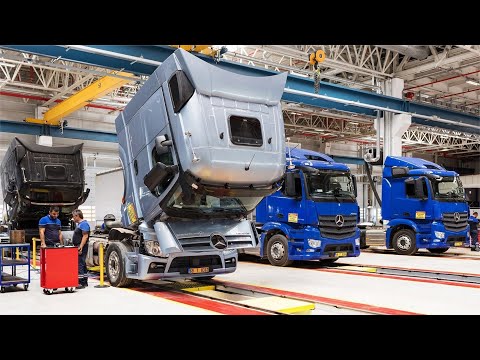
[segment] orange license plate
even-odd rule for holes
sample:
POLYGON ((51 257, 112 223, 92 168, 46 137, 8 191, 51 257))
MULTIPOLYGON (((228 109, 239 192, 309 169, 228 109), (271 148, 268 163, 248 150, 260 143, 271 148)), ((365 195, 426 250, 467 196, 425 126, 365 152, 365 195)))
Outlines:
POLYGON ((209 271, 209 267, 199 267, 197 268, 190 268, 188 269, 188 273, 193 274, 204 273, 208 273, 209 271))
POLYGON ((463 242, 454 242, 454 246, 457 247, 463 246, 463 242))
POLYGON ((336 252, 334 256, 335 257, 345 257, 347 256, 347 252, 336 252))

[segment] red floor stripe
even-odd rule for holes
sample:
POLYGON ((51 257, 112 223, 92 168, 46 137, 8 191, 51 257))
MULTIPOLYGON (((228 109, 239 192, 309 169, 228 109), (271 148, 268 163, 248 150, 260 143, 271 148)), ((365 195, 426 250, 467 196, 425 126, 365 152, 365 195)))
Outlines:
POLYGON ((226 315, 267 315, 268 313, 256 310, 245 308, 238 306, 204 298, 188 294, 160 290, 156 291, 153 291, 141 288, 130 288, 133 290, 166 299, 204 309, 209 310, 226 315))
POLYGON ((408 281, 428 283, 447 285, 454 286, 474 288, 480 288, 480 284, 464 283, 443 280, 429 279, 424 279, 412 277, 404 276, 389 275, 385 274, 367 273, 353 271, 347 270, 325 269, 311 269, 317 271, 330 272, 363 276, 379 277, 393 279, 408 281))
POLYGON ((220 280, 215 281, 223 285, 248 290, 265 292, 269 294, 292 297, 298 299, 324 303, 335 306, 341 306, 359 310, 370 311, 380 314, 391 315, 420 315, 422 314, 411 312, 381 307, 366 304, 358 303, 336 299, 301 293, 294 292, 259 286, 254 285, 237 283, 220 280))
MULTIPOLYGON (((427 253, 417 253, 413 256, 417 256, 430 258, 445 259, 466 260, 480 260, 480 256, 464 255, 462 253, 458 254, 440 254, 436 255, 427 253)), ((391 255, 395 255, 395 253, 394 252, 384 251, 364 251, 367 253, 376 254, 391 255)))
POLYGON ((335 265, 342 266, 360 266, 364 267, 381 268, 387 269, 402 270, 407 270, 424 272, 433 273, 439 273, 449 275, 463 275, 476 276, 480 276, 480 274, 476 273, 456 272, 442 272, 442 270, 432 270, 428 269, 412 268, 397 267, 393 266, 378 265, 358 264, 360 265, 355 264, 343 263, 338 263, 335 265))

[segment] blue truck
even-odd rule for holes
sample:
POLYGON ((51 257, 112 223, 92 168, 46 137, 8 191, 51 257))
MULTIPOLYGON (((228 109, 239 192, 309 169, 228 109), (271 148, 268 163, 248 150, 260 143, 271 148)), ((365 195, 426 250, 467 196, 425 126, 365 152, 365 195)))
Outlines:
POLYGON ((462 247, 468 245, 468 234, 469 230, 468 221, 469 210, 465 197, 465 193, 459 175, 453 171, 448 171, 440 165, 420 158, 400 157, 387 156, 384 163, 382 185, 382 197, 381 201, 383 225, 386 229, 385 246, 390 249, 394 249, 397 254, 406 255, 413 255, 419 248, 424 248, 433 253, 443 253, 451 247, 462 247))
POLYGON ((345 164, 337 163, 330 157, 324 154, 304 149, 291 149, 286 147, 287 162, 284 182, 281 189, 263 199, 256 207, 256 226, 260 236, 259 247, 260 257, 266 257, 273 266, 288 266, 295 260, 320 260, 326 263, 332 263, 341 257, 355 257, 360 255, 360 232, 357 226, 359 218, 359 207, 356 200, 356 179, 345 164))

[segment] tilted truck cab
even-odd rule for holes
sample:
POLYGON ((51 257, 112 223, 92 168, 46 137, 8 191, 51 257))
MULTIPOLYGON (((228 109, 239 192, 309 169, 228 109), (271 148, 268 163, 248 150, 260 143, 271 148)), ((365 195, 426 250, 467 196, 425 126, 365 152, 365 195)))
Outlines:
POLYGON ((388 156, 385 160, 383 172, 382 189, 382 213, 383 223, 386 228, 386 247, 395 249, 398 254, 411 255, 421 248, 425 248, 434 253, 443 253, 451 247, 467 246, 468 240, 468 208, 463 187, 458 174, 453 171, 449 171, 437 164, 419 158, 399 157, 388 156))
POLYGON ((5 220, 11 230, 24 230, 27 241, 39 236, 38 222, 40 218, 48 214, 50 206, 59 206, 60 212, 58 217, 62 224, 62 230, 71 230, 71 212, 80 205, 84 203, 88 196, 90 190, 85 188, 85 181, 82 151, 83 144, 71 146, 45 146, 15 137, 9 147, 1 164, 2 173, 0 175, 2 186, 3 200, 7 206, 5 220))
POLYGON ((127 286, 132 279, 157 279, 183 277, 209 277, 235 271, 237 262, 237 249, 256 246, 258 241, 255 227, 246 217, 263 197, 277 190, 285 171, 285 148, 284 125, 280 105, 280 100, 286 80, 286 73, 263 77, 250 77, 226 71, 208 63, 179 48, 158 67, 116 120, 116 126, 124 175, 124 194, 121 206, 123 228, 112 229, 109 234, 109 243, 106 253, 106 274, 114 286, 127 286))
POLYGON ((356 185, 355 178, 345 164, 337 163, 327 155, 308 150, 286 148, 287 167, 284 185, 280 190, 262 200, 256 208, 256 222, 260 232, 260 257, 267 257, 271 264, 277 266, 288 266, 295 260, 321 260, 326 263, 331 263, 342 257, 352 257, 360 255, 360 232, 357 226, 359 215, 359 209, 356 199, 356 185))

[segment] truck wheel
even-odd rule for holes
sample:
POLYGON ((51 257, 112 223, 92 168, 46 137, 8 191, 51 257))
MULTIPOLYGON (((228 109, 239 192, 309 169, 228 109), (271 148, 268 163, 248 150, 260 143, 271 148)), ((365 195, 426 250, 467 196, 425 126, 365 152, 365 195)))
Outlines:
POLYGON ((445 252, 450 248, 433 248, 431 249, 426 249, 430 252, 436 254, 440 254, 445 252))
POLYGON ((288 260, 288 242, 286 237, 280 234, 276 234, 269 239, 267 245, 267 256, 270 263, 275 266, 281 266, 283 267, 291 265, 294 261, 288 260))
POLYGON ((112 242, 108 247, 106 253, 106 274, 109 281, 112 286, 117 287, 126 287, 130 285, 133 280, 126 277, 125 264, 125 260, 127 249, 123 243, 117 242, 112 242))
POLYGON ((403 229, 396 232, 393 237, 393 246, 397 254, 402 255, 411 255, 415 254, 417 250, 415 233, 411 230, 407 229, 403 229))

